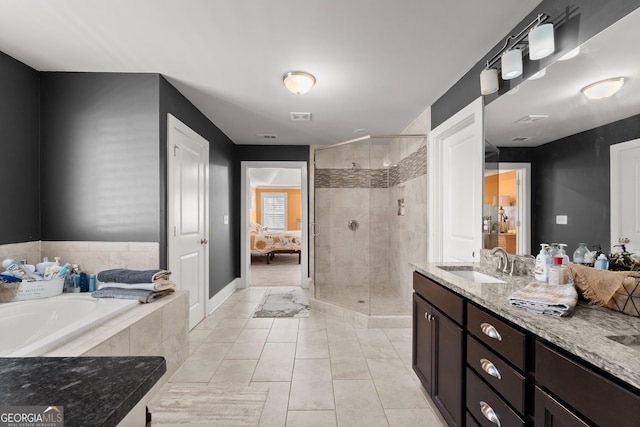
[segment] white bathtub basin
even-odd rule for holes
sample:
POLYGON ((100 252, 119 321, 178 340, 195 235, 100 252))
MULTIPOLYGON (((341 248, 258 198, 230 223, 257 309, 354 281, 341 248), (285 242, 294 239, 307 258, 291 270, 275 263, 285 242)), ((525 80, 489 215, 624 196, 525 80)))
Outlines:
POLYGON ((0 304, 0 357, 11 357, 38 356, 119 314, 124 311, 139 305, 139 301, 114 299, 101 299, 93 298, 88 294, 63 294, 56 297, 36 300, 22 301, 0 304))
POLYGON ((506 282, 488 275, 472 270, 445 270, 448 272, 466 280, 476 283, 506 283, 506 282))

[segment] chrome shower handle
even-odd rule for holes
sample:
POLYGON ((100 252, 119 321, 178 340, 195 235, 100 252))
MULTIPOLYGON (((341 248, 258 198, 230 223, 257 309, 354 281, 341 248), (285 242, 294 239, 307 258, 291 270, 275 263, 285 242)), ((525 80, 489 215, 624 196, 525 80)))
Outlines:
POLYGON ((311 223, 311 224, 313 228, 312 236, 316 237, 319 236, 319 223, 315 222, 311 223))

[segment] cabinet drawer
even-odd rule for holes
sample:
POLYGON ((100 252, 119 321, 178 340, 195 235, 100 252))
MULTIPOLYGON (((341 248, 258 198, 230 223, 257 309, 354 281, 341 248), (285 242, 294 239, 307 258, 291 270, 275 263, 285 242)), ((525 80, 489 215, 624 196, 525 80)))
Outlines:
POLYGON ((464 299, 456 294, 416 272, 413 272, 413 285, 415 292, 420 295, 445 314, 460 325, 464 323, 464 299))
POLYGON ((546 427, 560 426, 567 427, 588 427, 588 425, 568 409, 561 404, 546 393, 536 386, 535 389, 535 400, 534 404, 535 408, 534 421, 535 426, 546 427))
POLYGON ((475 370, 478 375, 499 392, 499 394, 521 414, 525 413, 525 377, 501 359, 501 358, 472 337, 468 335, 467 340, 467 364, 475 370))
POLYGON ((481 427, 468 411, 466 413, 466 427, 481 427))
POLYGON ((526 334, 520 331, 494 316, 471 304, 468 304, 467 313, 468 318, 467 323, 467 328, 470 333, 524 372, 525 368, 526 340, 526 334))
POLYGON ((603 427, 608 426, 625 427, 637 426, 640 419, 640 396, 614 383, 603 376, 576 361, 541 343, 536 341, 535 350, 535 375, 537 383, 571 407, 599 426, 603 427))
POLYGON ((477 422, 484 427, 494 427, 498 425, 503 426, 515 427, 519 426, 524 427, 525 423, 523 419, 514 411, 495 393, 474 373, 471 369, 467 368, 467 400, 466 398, 467 411, 471 413, 477 422))

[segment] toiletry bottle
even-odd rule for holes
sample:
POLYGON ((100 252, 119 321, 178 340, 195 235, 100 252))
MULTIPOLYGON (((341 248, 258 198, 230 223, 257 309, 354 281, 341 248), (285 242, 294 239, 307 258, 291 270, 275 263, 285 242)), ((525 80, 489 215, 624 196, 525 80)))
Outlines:
POLYGON ((586 243, 579 243, 579 244, 578 248, 574 251, 573 256, 573 262, 577 264, 587 264, 586 257, 588 252, 587 245, 586 243))
POLYGON ((80 277, 78 271, 78 265, 74 263, 70 270, 70 273, 65 277, 64 281, 63 292, 71 293, 75 293, 80 292, 80 277))
POLYGON ((76 267, 76 272, 78 275, 78 285, 81 293, 82 292, 89 292, 89 280, 87 274, 81 271, 80 267, 76 264, 74 264, 75 269, 76 267))
POLYGON ((549 275, 548 277, 550 285, 562 286, 563 285, 573 284, 573 280, 570 274, 568 266, 563 264, 563 258, 560 254, 553 257, 553 264, 549 270, 549 275))
POLYGON ((563 259, 562 264, 564 265, 566 265, 571 261, 566 253, 565 246, 566 248, 567 244, 559 244, 558 256, 559 255, 561 255, 563 259))
POLYGON ((548 267, 547 263, 548 255, 548 245, 544 243, 540 244, 541 248, 540 253, 537 255, 535 265, 534 273, 535 279, 539 281, 546 282, 548 277, 548 267))
POLYGON ((68 263, 67 263, 55 273, 54 278, 63 278, 69 273, 71 269, 71 265, 68 263))
POLYGON ((93 292, 97 289, 95 289, 96 281, 96 277, 95 275, 91 275, 89 278, 89 292, 93 292))
POLYGON ((603 253, 601 254, 600 254, 595 262, 594 267, 597 269, 604 270, 608 270, 609 266, 609 262, 607 256, 603 253))

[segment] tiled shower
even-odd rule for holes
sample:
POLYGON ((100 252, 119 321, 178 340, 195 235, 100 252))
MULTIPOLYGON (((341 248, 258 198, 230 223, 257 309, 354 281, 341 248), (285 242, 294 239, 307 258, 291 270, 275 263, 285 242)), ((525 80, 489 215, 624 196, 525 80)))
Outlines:
POLYGON ((411 313, 411 280, 410 261, 426 261, 426 173, 427 155, 426 136, 419 137, 371 138, 330 147, 316 147, 314 152, 313 187, 313 224, 312 231, 313 277, 315 298, 369 315, 407 315, 411 313))

